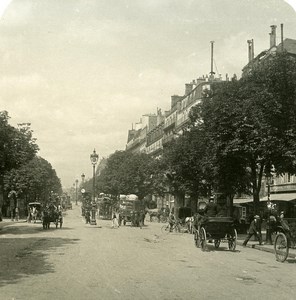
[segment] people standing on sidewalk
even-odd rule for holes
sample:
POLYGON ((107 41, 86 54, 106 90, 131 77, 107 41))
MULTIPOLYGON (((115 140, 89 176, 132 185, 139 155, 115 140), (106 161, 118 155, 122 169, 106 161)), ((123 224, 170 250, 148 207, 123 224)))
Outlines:
POLYGON ((248 236, 246 238, 243 243, 243 246, 246 246, 248 242, 253 235, 259 240, 259 245, 263 245, 262 240, 261 227, 261 223, 259 215, 255 215, 253 220, 250 225, 248 232, 248 236))
POLYGON ((115 213, 114 212, 112 219, 112 228, 119 228, 119 226, 117 218, 115 213))

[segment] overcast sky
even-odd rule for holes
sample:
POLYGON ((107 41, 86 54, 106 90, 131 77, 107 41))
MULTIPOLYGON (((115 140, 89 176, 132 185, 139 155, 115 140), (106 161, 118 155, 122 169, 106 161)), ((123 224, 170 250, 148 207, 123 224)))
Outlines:
POLYGON ((40 148, 39 155, 49 161, 61 179, 63 186, 70 187, 84 172, 88 178, 92 176, 92 168, 89 157, 95 147, 100 157, 106 157, 116 150, 125 150, 128 130, 146 113, 156 113, 157 107, 167 111, 170 106, 170 96, 175 94, 184 95, 184 84, 210 72, 210 41, 215 41, 214 48, 215 72, 221 73, 224 79, 227 72, 231 77, 235 72, 239 77, 248 57, 246 39, 254 39, 255 55, 269 47, 270 25, 277 25, 277 42, 280 43, 280 24, 284 23, 284 36, 296 39, 296 14, 289 0, 212 0, 43 0, 0 0, 0 110, 7 110, 11 118, 9 123, 15 127, 17 123, 30 122, 40 148))

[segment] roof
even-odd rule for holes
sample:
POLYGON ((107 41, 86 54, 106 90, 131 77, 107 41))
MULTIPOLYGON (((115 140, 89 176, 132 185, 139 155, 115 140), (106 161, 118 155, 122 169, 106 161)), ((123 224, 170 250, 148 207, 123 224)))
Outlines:
MULTIPOLYGON (((284 48, 288 53, 296 55, 296 41, 295 39, 291 39, 287 38, 283 41, 284 48)), ((281 49, 281 43, 276 47, 279 49, 281 49)))

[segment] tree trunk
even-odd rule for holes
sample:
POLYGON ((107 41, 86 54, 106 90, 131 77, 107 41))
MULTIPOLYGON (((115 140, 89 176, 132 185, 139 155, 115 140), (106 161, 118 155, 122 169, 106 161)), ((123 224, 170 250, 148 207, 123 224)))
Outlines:
POLYGON ((184 202, 185 193, 183 192, 175 192, 174 195, 174 214, 177 219, 179 215, 179 210, 182 206, 184 202))

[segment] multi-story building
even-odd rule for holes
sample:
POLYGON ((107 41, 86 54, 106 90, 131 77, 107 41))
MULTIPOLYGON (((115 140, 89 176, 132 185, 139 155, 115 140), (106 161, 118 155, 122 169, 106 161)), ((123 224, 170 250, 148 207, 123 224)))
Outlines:
POLYGON ((128 133, 128 139, 126 147, 126 150, 134 153, 141 152, 146 152, 147 132, 151 131, 152 129, 156 127, 158 118, 158 116, 154 114, 145 114, 147 115, 143 115, 139 122, 135 124, 135 130, 133 127, 128 133))
MULTIPOLYGON (((284 174, 281 176, 275 176, 269 184, 267 184, 267 180, 263 178, 262 187, 262 191, 260 199, 262 210, 266 209, 268 199, 278 206, 277 207, 278 211, 284 211, 288 217, 296 216, 296 176, 288 174, 284 174)), ((296 40, 288 38, 283 39, 283 25, 281 25, 281 43, 277 45, 276 42, 277 39, 276 34, 276 30, 277 26, 273 25, 271 26, 270 41, 270 48, 261 52, 254 58, 254 45, 253 40, 248 40, 249 48, 249 61, 242 71, 242 76, 246 76, 252 69, 266 60, 271 58, 277 52, 286 51, 291 57, 296 57, 296 40)), ((252 197, 237 198, 234 199, 234 204, 239 207, 242 218, 247 218, 249 212, 252 211, 253 205, 253 201, 252 197)))

